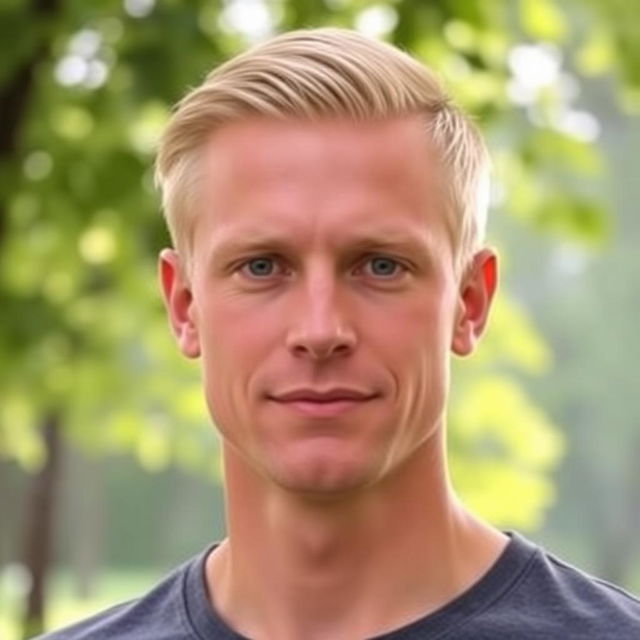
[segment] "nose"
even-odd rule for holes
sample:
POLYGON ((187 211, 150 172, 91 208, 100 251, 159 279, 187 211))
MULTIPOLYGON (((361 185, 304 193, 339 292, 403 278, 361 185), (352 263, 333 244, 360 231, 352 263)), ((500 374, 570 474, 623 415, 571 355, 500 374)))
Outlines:
POLYGON ((331 280, 327 278, 306 285, 303 298, 294 313, 287 338, 287 347, 295 357, 306 357, 313 360, 325 360, 334 357, 346 356, 354 350, 356 343, 356 333, 347 319, 345 311, 339 300, 335 285, 331 280))

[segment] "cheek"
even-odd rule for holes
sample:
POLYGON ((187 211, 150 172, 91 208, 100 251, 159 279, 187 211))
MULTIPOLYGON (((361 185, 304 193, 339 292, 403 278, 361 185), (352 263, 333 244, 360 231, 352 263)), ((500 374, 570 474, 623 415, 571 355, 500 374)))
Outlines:
POLYGON ((248 360, 260 358, 276 329, 274 318, 265 313, 265 307, 250 304, 245 300, 224 291, 219 291, 206 297, 207 302, 199 307, 198 314, 198 330, 203 346, 203 356, 211 360, 214 367, 217 360, 221 370, 232 364, 234 370, 248 360))
POLYGON ((383 350, 385 359, 395 380, 398 408, 401 415, 400 421, 408 430, 411 425, 432 423, 440 414, 444 405, 448 386, 451 325, 449 321, 449 305, 442 296, 426 295, 396 314, 392 314, 393 320, 378 326, 377 337, 379 348, 383 350))
POLYGON ((219 302, 200 305, 197 316, 198 331, 202 350, 201 358, 206 396, 212 416, 220 427, 232 416, 234 420, 242 420, 242 415, 250 410, 249 403, 257 391, 251 383, 264 367, 265 361, 269 358, 277 331, 273 319, 232 299, 221 294, 208 297, 219 302))
POLYGON ((448 355, 451 332, 451 323, 449 319, 448 304, 442 298, 432 294, 425 294, 408 305, 389 310, 386 314, 377 316, 382 322, 375 322, 376 341, 385 352, 388 358, 403 369, 407 369, 409 361, 418 365, 425 359, 431 362, 445 360, 448 355))

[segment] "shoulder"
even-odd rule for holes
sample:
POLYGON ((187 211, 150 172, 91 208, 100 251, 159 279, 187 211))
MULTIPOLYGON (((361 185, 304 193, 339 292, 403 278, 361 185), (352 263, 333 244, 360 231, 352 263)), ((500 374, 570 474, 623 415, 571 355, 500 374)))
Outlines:
POLYGON ((136 600, 116 605, 80 621, 58 630, 35 637, 31 640, 87 640, 90 638, 100 639, 114 636, 118 631, 123 615, 126 617, 126 612, 130 607, 135 606, 136 600))
MULTIPOLYGON (((537 546, 531 562, 504 596, 486 613, 514 630, 535 629, 538 637, 588 640, 592 638, 640 638, 640 599, 621 588, 591 575, 560 559, 537 546)), ((520 535, 519 544, 535 546, 520 535)))
MULTIPOLYGON (((563 600, 570 604, 576 604, 576 613, 583 614, 585 605, 598 606, 601 615, 606 612, 609 625, 615 621, 632 624, 634 629, 640 633, 640 599, 624 589, 616 585, 587 573, 547 552, 543 552, 541 566, 538 570, 547 574, 547 579, 554 587, 555 594, 563 596, 563 600)), ((587 610, 592 613, 591 606, 587 610)))
POLYGON ((201 556, 197 556, 175 569, 147 593, 139 598, 119 604, 59 630, 40 636, 32 640, 104 640, 116 638, 123 640, 180 640, 192 637, 184 606, 184 582, 189 569, 197 563, 201 556))

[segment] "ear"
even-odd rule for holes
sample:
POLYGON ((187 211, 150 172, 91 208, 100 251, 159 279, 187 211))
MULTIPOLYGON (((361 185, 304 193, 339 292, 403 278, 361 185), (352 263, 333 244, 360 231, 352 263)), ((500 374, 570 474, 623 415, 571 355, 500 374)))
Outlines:
POLYGON ((181 265, 179 256, 175 250, 169 249, 163 249, 159 256, 159 276, 165 304, 172 329, 182 353, 188 358, 197 358, 200 354, 199 338, 196 325, 193 318, 194 313, 192 292, 184 274, 184 270, 181 265))
POLYGON ((485 248, 475 255, 461 280, 451 347, 453 352, 457 355, 462 356, 470 355, 474 350, 476 345, 483 333, 497 286, 497 254, 492 248, 485 248))

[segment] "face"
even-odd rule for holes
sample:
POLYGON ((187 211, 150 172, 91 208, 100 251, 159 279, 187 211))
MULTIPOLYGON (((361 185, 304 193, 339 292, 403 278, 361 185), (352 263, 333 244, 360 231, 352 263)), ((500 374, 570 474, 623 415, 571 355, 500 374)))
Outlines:
POLYGON ((428 446, 442 425, 448 386, 450 350, 462 355, 470 352, 484 325, 495 284, 495 257, 488 249, 476 255, 466 280, 458 283, 438 185, 444 177, 419 121, 413 117, 363 124, 340 121, 309 122, 256 120, 227 125, 214 134, 206 145, 189 274, 181 272, 178 255, 167 249, 161 255, 161 278, 172 324, 184 355, 202 358, 205 392, 211 415, 224 441, 250 472, 287 490, 327 494, 371 487, 428 446))

